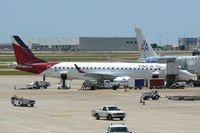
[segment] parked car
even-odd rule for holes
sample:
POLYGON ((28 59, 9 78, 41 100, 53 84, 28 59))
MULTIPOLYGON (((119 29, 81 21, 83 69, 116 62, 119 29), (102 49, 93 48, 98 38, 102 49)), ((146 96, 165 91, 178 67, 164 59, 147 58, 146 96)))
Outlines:
POLYGON ((92 115, 93 116, 97 119, 95 120, 99 120, 101 118, 107 118, 107 120, 113 120, 113 118, 120 118, 118 119, 122 120, 124 119, 126 114, 124 113, 126 112, 124 112, 117 108, 119 107, 116 106, 107 106, 103 107, 103 109, 96 109, 91 111, 92 115))
POLYGON ((110 124, 106 132, 107 133, 132 133, 132 132, 128 130, 127 126, 123 124, 110 124))

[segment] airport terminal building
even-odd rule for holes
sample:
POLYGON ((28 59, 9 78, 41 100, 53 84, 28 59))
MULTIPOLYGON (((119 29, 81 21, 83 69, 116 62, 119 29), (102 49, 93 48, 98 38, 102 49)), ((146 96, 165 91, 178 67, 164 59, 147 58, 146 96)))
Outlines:
POLYGON ((184 46, 185 48, 185 50, 193 50, 198 48, 199 50, 200 46, 200 37, 182 37, 184 38, 179 38, 178 41, 178 45, 180 46, 184 46))
POLYGON ((46 38, 32 39, 28 39, 27 42, 28 46, 33 50, 42 51, 77 51, 81 50, 86 51, 138 51, 137 41, 136 37, 65 37, 61 38, 46 38))
POLYGON ((13 50, 12 45, 11 43, 0 43, 0 51, 9 51, 13 50))

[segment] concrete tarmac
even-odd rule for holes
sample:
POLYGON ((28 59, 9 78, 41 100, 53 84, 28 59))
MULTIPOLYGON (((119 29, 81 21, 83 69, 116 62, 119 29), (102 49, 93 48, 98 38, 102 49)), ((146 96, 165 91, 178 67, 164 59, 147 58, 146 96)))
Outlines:
POLYGON ((13 132, 18 133, 68 133, 72 132, 75 133, 104 133, 110 123, 123 123, 127 125, 130 131, 134 133, 199 133, 200 129, 200 101, 172 101, 165 98, 166 96, 183 95, 200 95, 200 88, 189 88, 177 90, 157 90, 162 97, 159 101, 148 100, 144 106, 139 102, 142 90, 129 90, 125 93, 123 89, 115 90, 97 90, 93 91, 87 90, 79 90, 83 81, 79 80, 69 81, 73 88, 69 90, 57 90, 56 85, 60 79, 48 78, 46 80, 51 82, 51 86, 47 89, 31 90, 21 90, 18 88, 24 88, 27 83, 32 81, 41 80, 42 76, 29 75, 31 76, 0 76, 0 133, 9 133, 13 132), (91 116, 91 110, 101 108, 105 105, 117 105, 119 108, 127 113, 126 118, 122 121, 115 119, 112 122, 105 119, 97 120, 91 116), (35 107, 16 107, 11 105, 10 98, 15 94, 20 97, 36 100, 35 107))

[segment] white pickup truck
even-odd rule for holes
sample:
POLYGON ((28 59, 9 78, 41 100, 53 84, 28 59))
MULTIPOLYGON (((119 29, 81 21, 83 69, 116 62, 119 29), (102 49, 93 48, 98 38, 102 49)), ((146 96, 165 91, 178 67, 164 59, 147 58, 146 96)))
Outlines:
POLYGON ((117 106, 106 106, 104 107, 102 108, 104 109, 99 109, 93 110, 91 111, 92 115, 93 116, 97 119, 95 120, 99 120, 101 118, 107 118, 107 120, 113 120, 113 118, 120 118, 118 119, 123 120, 126 114, 125 112, 119 110, 117 106))
POLYGON ((84 87, 87 88, 85 87, 90 87, 91 90, 99 89, 103 88, 101 89, 105 89, 112 88, 113 90, 117 90, 119 88, 120 84, 116 82, 112 82, 109 80, 105 80, 97 82, 98 81, 92 80, 86 80, 83 84, 84 87))
POLYGON ((40 81, 33 81, 35 82, 27 83, 26 87, 29 89, 41 89, 39 88, 44 87, 44 89, 48 89, 46 88, 50 86, 50 82, 40 81))

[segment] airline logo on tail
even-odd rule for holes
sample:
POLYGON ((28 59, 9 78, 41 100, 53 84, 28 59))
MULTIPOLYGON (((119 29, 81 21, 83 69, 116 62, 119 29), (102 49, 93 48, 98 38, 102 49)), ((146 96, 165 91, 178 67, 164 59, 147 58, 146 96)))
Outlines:
POLYGON ((148 51, 148 43, 144 40, 142 44, 141 45, 141 51, 148 51))

